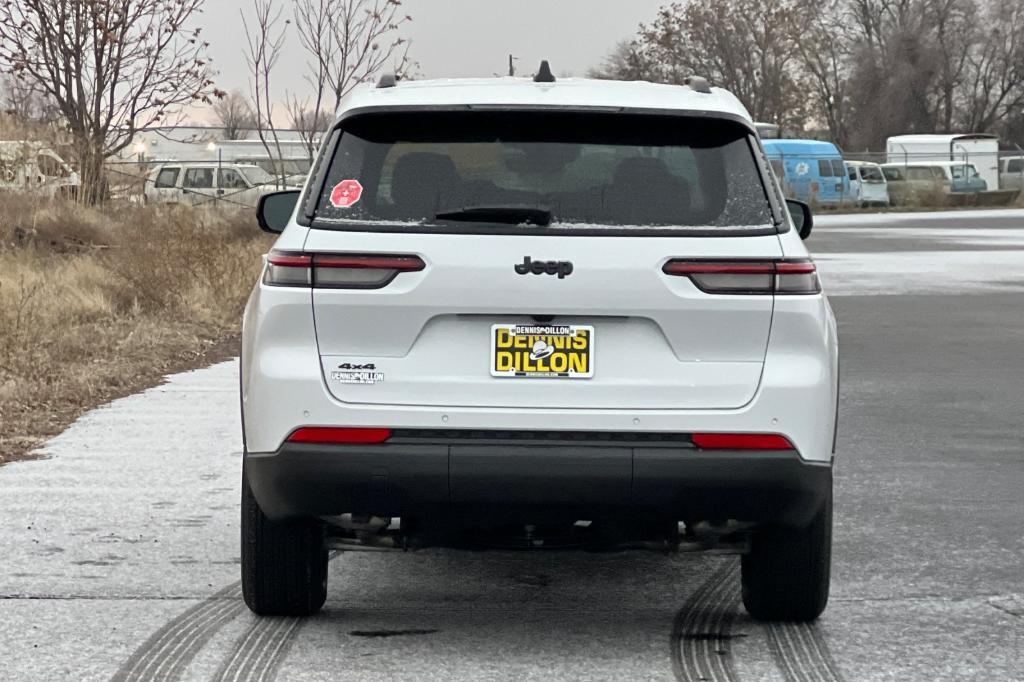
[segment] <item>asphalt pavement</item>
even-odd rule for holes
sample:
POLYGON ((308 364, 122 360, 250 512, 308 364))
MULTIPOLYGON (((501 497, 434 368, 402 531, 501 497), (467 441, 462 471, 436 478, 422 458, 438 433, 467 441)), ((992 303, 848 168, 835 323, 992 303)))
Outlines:
POLYGON ((554 680, 1024 680, 1024 211, 822 217, 810 241, 840 323, 843 380, 836 476, 834 575, 830 606, 817 624, 768 626, 750 621, 739 604, 738 558, 700 555, 471 553, 435 550, 406 553, 342 553, 332 560, 328 601, 322 615, 309 619, 256 619, 239 598, 237 520, 240 436, 237 415, 237 363, 231 362, 169 378, 166 384, 91 412, 46 446, 46 458, 0 468, 0 679, 243 680, 554 680))

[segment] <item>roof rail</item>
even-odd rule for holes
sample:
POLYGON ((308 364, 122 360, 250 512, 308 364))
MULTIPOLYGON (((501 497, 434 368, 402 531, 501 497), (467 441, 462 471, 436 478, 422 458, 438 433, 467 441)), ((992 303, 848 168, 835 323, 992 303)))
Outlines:
POLYGON ((376 87, 379 89, 390 88, 396 87, 397 79, 395 73, 383 73, 381 76, 376 87))
POLYGON ((690 87, 690 89, 696 92, 704 94, 711 94, 711 88, 707 79, 703 77, 694 75, 688 77, 684 80, 684 84, 690 87))
POLYGON ((534 82, 543 83, 551 83, 556 82, 556 79, 552 72, 548 60, 542 60, 540 67, 537 73, 534 77, 534 82))

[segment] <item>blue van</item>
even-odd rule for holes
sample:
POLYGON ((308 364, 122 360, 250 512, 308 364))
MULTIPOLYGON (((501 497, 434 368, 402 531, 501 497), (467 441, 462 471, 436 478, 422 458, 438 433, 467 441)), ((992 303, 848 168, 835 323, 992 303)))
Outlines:
POLYGON ((840 205, 854 201, 842 156, 838 148, 833 144, 825 141, 790 139, 769 139, 762 142, 769 161, 787 196, 801 201, 823 205, 840 205))

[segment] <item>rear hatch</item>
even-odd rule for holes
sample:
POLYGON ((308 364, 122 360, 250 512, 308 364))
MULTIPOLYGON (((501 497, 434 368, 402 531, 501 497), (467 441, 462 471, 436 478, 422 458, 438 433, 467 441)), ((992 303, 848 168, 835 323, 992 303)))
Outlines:
POLYGON ((736 408, 750 401, 758 389, 771 327, 774 297, 759 284, 753 290, 725 272, 722 291, 710 294, 698 279, 666 272, 666 262, 742 264, 773 262, 782 255, 754 141, 743 127, 723 120, 599 113, 518 112, 377 113, 348 121, 334 151, 304 251, 314 255, 313 308, 325 383, 336 399, 353 404, 449 407, 534 408, 707 409, 736 408))

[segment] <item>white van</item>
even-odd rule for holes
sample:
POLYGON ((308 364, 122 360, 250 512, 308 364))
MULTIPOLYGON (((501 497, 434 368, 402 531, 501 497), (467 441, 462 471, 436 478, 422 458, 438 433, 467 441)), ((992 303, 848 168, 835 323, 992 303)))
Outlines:
POLYGON ((144 194, 147 203, 169 203, 184 204, 199 207, 237 207, 254 208, 262 195, 279 189, 277 180, 262 168, 254 164, 206 162, 168 162, 157 165, 147 178, 144 194))
POLYGON ((999 162, 999 187, 1002 189, 1017 190, 1024 190, 1024 156, 1002 157, 999 162))
POLYGON ((889 195, 887 182, 879 164, 861 161, 845 161, 850 184, 850 188, 854 202, 859 206, 878 205, 889 206, 889 195))

